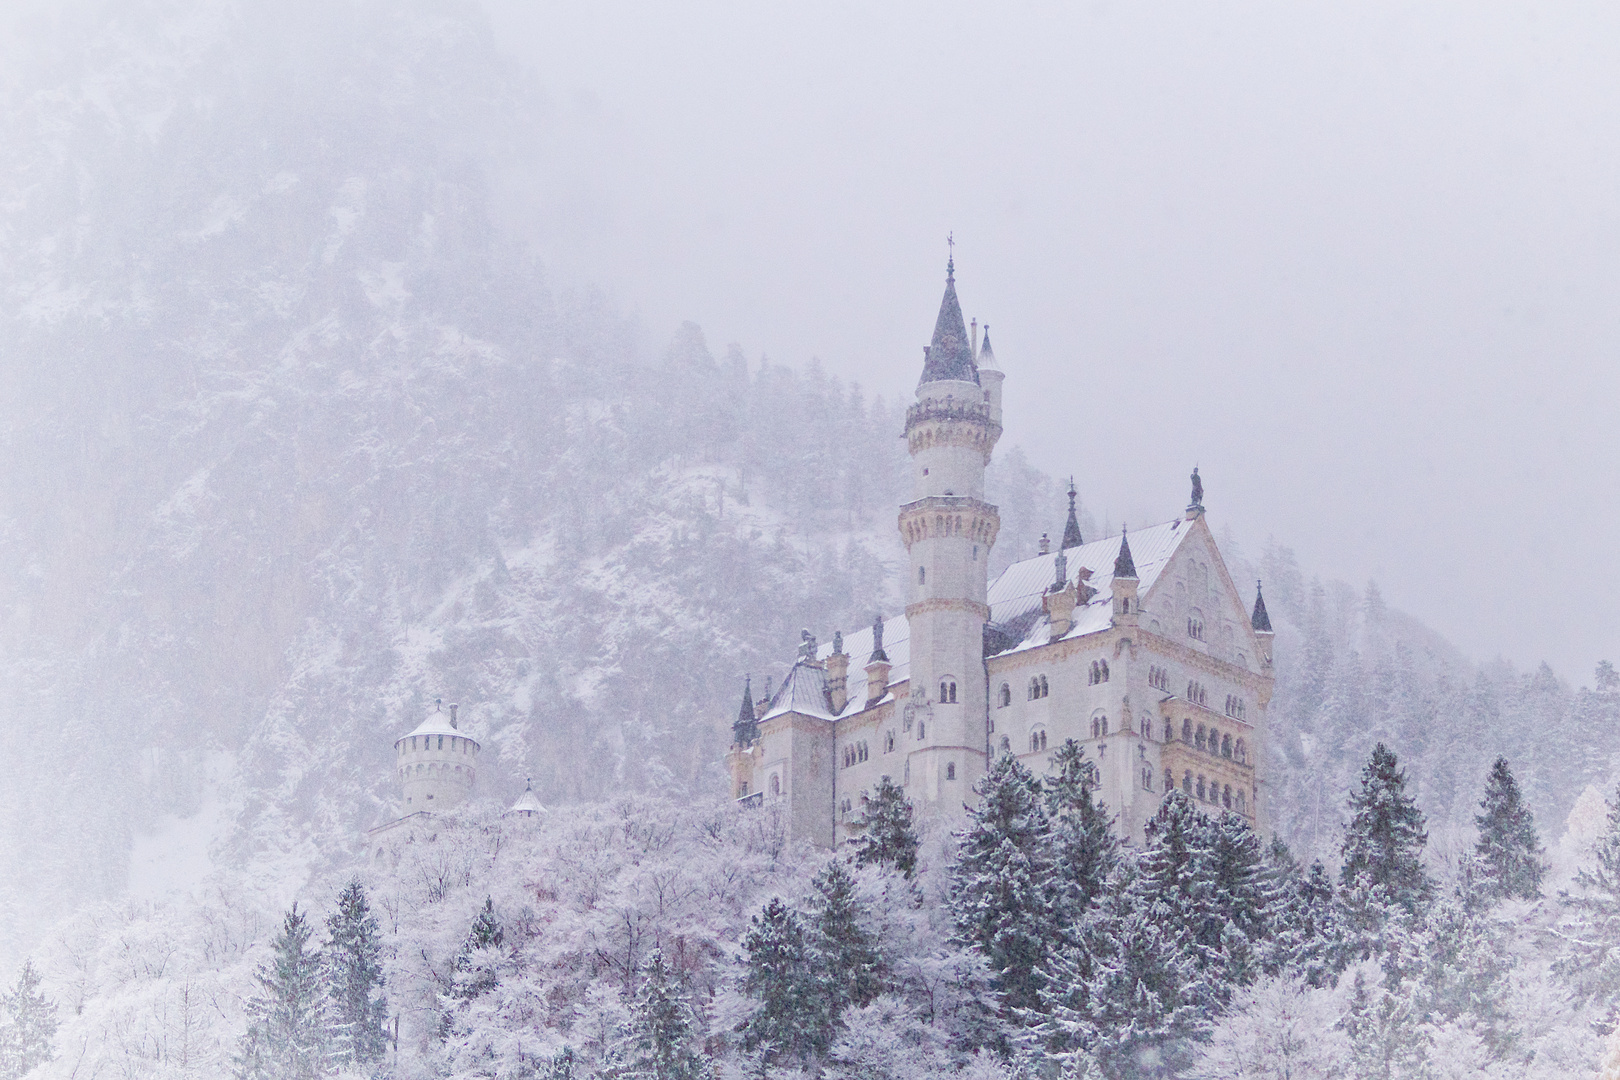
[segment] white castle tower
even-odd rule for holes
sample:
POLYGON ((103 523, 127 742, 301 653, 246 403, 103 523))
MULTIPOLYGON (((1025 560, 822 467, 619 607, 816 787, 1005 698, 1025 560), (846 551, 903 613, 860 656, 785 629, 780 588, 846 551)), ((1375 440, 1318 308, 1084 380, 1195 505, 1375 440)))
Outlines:
POLYGON ((985 470, 1001 432, 1000 371, 982 381, 956 294, 953 259, 948 262, 946 288, 904 433, 913 462, 914 499, 901 507, 898 525, 909 556, 906 616, 910 627, 910 697, 903 711, 901 738, 910 744, 907 790, 920 805, 952 810, 971 800, 973 783, 983 774, 989 750, 985 720, 989 704, 983 631, 991 613, 987 603, 988 559, 1001 523, 996 507, 985 502, 985 470))
POLYGON ((402 784, 406 815, 421 811, 447 811, 463 803, 470 793, 476 778, 476 764, 482 745, 458 729, 457 705, 449 704, 447 713, 437 701, 433 712, 411 732, 395 742, 397 771, 402 784))

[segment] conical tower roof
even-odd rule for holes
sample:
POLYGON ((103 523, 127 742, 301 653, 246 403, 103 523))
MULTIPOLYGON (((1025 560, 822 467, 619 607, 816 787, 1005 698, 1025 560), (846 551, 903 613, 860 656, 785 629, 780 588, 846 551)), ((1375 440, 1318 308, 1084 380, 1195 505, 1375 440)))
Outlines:
POLYGON ((1261 582, 1257 580, 1257 594, 1251 618, 1251 626, 1254 631, 1269 633, 1273 631, 1261 589, 1261 582))
POLYGON ((1084 542, 1078 525, 1076 504, 1077 492, 1072 476, 1068 491, 1068 514, 1064 532, 1060 546, 1060 550, 1082 546, 1084 542))
POLYGON ((736 725, 744 725, 753 723, 756 718, 756 712, 751 693, 751 676, 745 676, 745 688, 736 725))
POLYGON ((1114 578, 1129 579, 1137 579, 1138 575, 1129 545, 1127 532, 1122 528, 1121 542, 1119 552, 1114 565, 1113 574, 1114 578))
POLYGON ((988 324, 985 324, 978 354, 976 360, 976 366, 981 371, 1001 371, 993 351, 990 341, 988 324))
POLYGON ((951 380, 978 383, 979 379, 967 330, 954 285, 954 260, 948 263, 946 286, 930 345, 925 353, 925 366, 918 385, 939 381, 951 380))

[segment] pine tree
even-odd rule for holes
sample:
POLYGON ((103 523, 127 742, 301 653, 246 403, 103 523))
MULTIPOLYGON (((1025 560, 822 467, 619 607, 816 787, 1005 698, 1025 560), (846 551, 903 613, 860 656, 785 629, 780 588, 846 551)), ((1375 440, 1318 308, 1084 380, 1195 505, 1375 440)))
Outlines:
POLYGON ((377 922, 370 910, 363 886, 357 881, 350 883, 339 896, 337 906, 327 921, 329 941, 324 951, 326 985, 332 1024, 331 1034, 334 1057, 341 1065, 358 1064, 379 1060, 385 1052, 387 1003, 384 996, 380 934, 377 922))
POLYGON ((58 1027, 55 1005, 47 1000, 40 989, 41 977, 30 961, 25 960, 16 984, 0 997, 0 1077, 22 1077, 36 1067, 53 1059, 52 1042, 58 1027))
POLYGON ((883 991, 884 984, 883 965, 875 937, 861 925, 861 908, 855 894, 855 883, 841 862, 834 859, 813 882, 812 913, 812 949, 819 977, 823 980, 831 1016, 835 1023, 846 1008, 866 1006, 883 991))
POLYGON ((744 1050, 760 1053, 762 1064, 769 1065, 789 1061, 803 1065, 825 1053, 831 1042, 833 1027, 823 981, 818 975, 810 941, 800 918, 778 898, 773 898, 759 915, 754 916, 743 944, 747 954, 744 993, 760 1003, 741 1026, 744 1050))
POLYGON ((1421 909, 1433 895, 1433 884, 1421 862, 1421 853, 1427 840, 1422 813, 1405 790, 1405 775, 1399 768, 1395 755, 1381 742, 1375 746, 1370 761, 1363 771, 1360 788, 1350 799, 1352 818, 1347 826, 1342 846, 1341 884, 1363 890, 1379 890, 1385 901, 1413 914, 1421 909))
POLYGON ((310 1080, 327 1075, 328 1053, 326 1003, 321 990, 321 957, 312 944, 312 928, 295 903, 284 919, 283 928, 272 944, 273 956, 259 967, 256 977, 260 990, 248 1005, 250 1024, 237 1064, 237 1075, 245 1080, 310 1080))
POLYGON ((1475 823, 1479 833, 1475 854, 1482 871, 1481 886, 1486 895, 1496 898, 1519 898, 1530 900, 1538 898, 1545 867, 1532 813, 1523 803, 1518 786, 1505 758, 1498 758, 1491 769, 1475 823))
POLYGON ((453 994, 466 1001, 493 990, 499 979, 499 963, 502 958, 501 947, 504 940, 504 931, 494 910, 492 897, 486 897, 486 903, 475 918, 468 935, 456 959, 453 994))
POLYGON ((1286 900, 1286 888, 1267 869, 1259 836, 1241 815, 1228 812, 1208 824, 1210 909, 1200 940, 1221 955, 1221 972, 1218 982, 1224 1001, 1233 988, 1251 985, 1260 974, 1286 900))
POLYGON ((1356 1080, 1401 1080, 1422 1075, 1426 1047, 1420 1017, 1408 995, 1367 981, 1363 971, 1357 970, 1350 1002, 1341 1026, 1349 1037, 1351 1046, 1348 1075, 1356 1080))
POLYGON ((1343 967, 1339 960, 1344 950, 1339 933, 1332 876, 1320 860, 1315 860, 1304 874, 1294 873, 1284 878, 1282 902, 1276 921, 1275 935, 1268 952, 1267 971, 1274 974, 1294 971, 1311 987, 1321 988, 1333 983, 1343 967))
POLYGON ((1045 979, 1041 972, 1061 938, 1054 914, 1053 831, 1045 809, 1041 783, 1012 754, 998 757, 976 788, 982 799, 978 807, 969 810, 970 824, 961 835, 957 860, 952 869, 952 906, 960 941, 981 951, 994 974, 993 983, 1012 1015, 1041 1008, 1040 992, 1045 979))
POLYGON ((634 1058, 626 1075, 644 1080, 700 1080, 709 1074, 698 1044, 701 1033, 700 1020, 690 1002, 683 979, 666 964, 661 951, 655 949, 644 966, 642 981, 632 1008, 632 1039, 634 1058))
POLYGON ((887 776, 882 776, 872 797, 863 800, 862 833, 856 841, 855 861, 858 866, 878 865, 891 867, 909 879, 915 871, 919 842, 913 826, 913 809, 903 790, 887 776))
POLYGON ((1073 927, 1102 894, 1108 878, 1120 861, 1120 844, 1112 829, 1113 822, 1104 805, 1092 798, 1097 781, 1096 767, 1085 759, 1084 749, 1074 740, 1066 740, 1053 757, 1054 773, 1045 780, 1049 815, 1053 823, 1057 898, 1055 916, 1061 928, 1073 927))
POLYGON ((1559 930, 1564 946, 1563 953, 1555 963, 1555 970, 1566 979, 1579 997, 1611 1004, 1620 998, 1620 789, 1607 803, 1606 830, 1595 846, 1594 862, 1577 870, 1574 890, 1560 895, 1568 913, 1559 930))

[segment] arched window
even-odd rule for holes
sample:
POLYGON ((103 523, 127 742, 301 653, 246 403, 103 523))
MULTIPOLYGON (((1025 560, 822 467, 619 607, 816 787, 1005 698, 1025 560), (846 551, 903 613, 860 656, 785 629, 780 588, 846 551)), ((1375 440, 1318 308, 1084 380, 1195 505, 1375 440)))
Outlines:
POLYGON ((1188 718, 1184 718, 1182 726, 1182 742, 1191 744, 1193 740, 1193 734, 1192 721, 1188 718))
POLYGON ((1242 814, 1247 814, 1246 801, 1244 793, 1240 788, 1236 794, 1237 811, 1242 814))
POLYGON ((1229 734, 1223 735, 1222 742, 1221 753, 1224 758, 1231 758, 1233 755, 1233 742, 1231 736, 1229 734))
POLYGON ((1170 742, 1173 738, 1173 722, 1167 719, 1164 725, 1164 734, 1163 738, 1166 743, 1170 742))
POLYGON ((1229 784, 1223 788, 1222 801, 1223 807, 1228 810, 1232 809, 1233 801, 1232 790, 1229 784))
POLYGON ((1043 698, 1048 696, 1049 690, 1047 679, 1043 674, 1039 678, 1039 696, 1043 698))
POLYGON ((1047 747, 1047 734, 1044 729, 1039 733, 1040 749, 1044 751, 1047 747))
POLYGON ((1246 763, 1246 752, 1244 740, 1240 738, 1235 741, 1233 755, 1236 760, 1241 763, 1246 763))
POLYGON ((1182 789, 1185 794, 1191 797, 1193 790, 1192 774, 1188 771, 1184 773, 1182 781, 1182 789))
POLYGON ((1204 775, 1198 775, 1196 782, 1196 797, 1201 801, 1206 800, 1206 783, 1204 775))
POLYGON ((917 726, 917 737, 919 741, 925 739, 925 723, 919 719, 917 726))
POLYGON ((1037 678, 1032 677, 1029 682, 1027 690, 1027 700, 1035 700, 1039 695, 1039 682, 1037 678))
POLYGON ((1031 732, 1030 739, 1030 751, 1033 752, 1038 751, 1040 747, 1039 742, 1040 732, 1031 732))
POLYGON ((957 687, 954 679, 947 677, 941 681, 939 699, 939 703, 956 703, 957 699, 957 687))
POLYGON ((1011 693, 1009 684, 1003 683, 1000 688, 998 699, 998 707, 1009 707, 1011 700, 1011 693))
POLYGON ((1101 735, 1107 736, 1109 732, 1108 720, 1105 715, 1100 718, 1100 723, 1101 735))
POLYGON ((924 585, 926 582, 926 572, 924 567, 920 566, 918 568, 918 581, 919 585, 924 585))
POLYGON ((1164 790, 1168 793, 1174 789, 1174 779, 1172 770, 1167 767, 1164 771, 1164 790))
POLYGON ((770 778, 770 793, 772 797, 778 797, 781 793, 781 783, 779 775, 773 774, 770 778))
POLYGON ((895 737, 893 731, 890 731, 885 734, 884 743, 884 753, 888 753, 893 751, 895 746, 895 737))
POLYGON ((1091 721, 1091 733, 1093 739, 1099 737, 1099 719, 1094 717, 1091 721))
POLYGON ((1152 724, 1149 718, 1144 716, 1141 722, 1141 734, 1144 739, 1152 739, 1152 724))
POLYGON ((1010 740, 1008 736, 1004 735, 1000 737, 1000 749, 1004 752, 1010 752, 1010 740))
POLYGON ((1204 725, 1200 724, 1196 729, 1195 744, 1197 750, 1202 751, 1206 750, 1206 729, 1204 725))
POLYGON ((1143 766, 1141 773, 1141 781, 1143 789, 1148 791, 1152 791, 1152 770, 1151 766, 1143 766))
POLYGON ((1109 681, 1110 676, 1109 667, 1105 659, 1100 662, 1100 681, 1105 683, 1109 681))
POLYGON ((956 767, 954 762, 950 763, 947 763, 946 776, 946 780, 953 781, 956 779, 956 767))

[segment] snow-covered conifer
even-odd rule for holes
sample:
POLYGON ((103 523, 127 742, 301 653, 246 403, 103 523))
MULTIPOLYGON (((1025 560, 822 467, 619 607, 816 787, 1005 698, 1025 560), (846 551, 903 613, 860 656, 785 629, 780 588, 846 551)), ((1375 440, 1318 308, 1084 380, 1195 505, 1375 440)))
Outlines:
POLYGON ((1577 870, 1573 889, 1561 896, 1567 911, 1559 932, 1563 952, 1554 967, 1569 980, 1573 990, 1583 999, 1595 998, 1611 1005, 1620 994, 1620 790, 1609 800, 1605 831, 1594 846, 1591 862, 1577 870))
POLYGON ((1350 796, 1351 817, 1342 842, 1341 882, 1347 886, 1382 889, 1388 901, 1411 913, 1420 910, 1433 894, 1433 884, 1420 858, 1427 839, 1423 815, 1405 789, 1405 774, 1400 770, 1395 754, 1380 741, 1363 770, 1359 789, 1350 796))
POLYGON ((690 1000, 684 978, 666 963, 661 950, 655 949, 643 967, 642 978, 632 1009, 632 1062, 622 1075, 640 1080, 698 1080, 710 1074, 701 1051, 702 1023, 690 1000))
POLYGON ((285 916, 282 929, 272 944, 273 956, 261 965, 255 977, 260 990, 248 1004, 250 1024, 236 1063, 240 1080, 314 1080, 329 1073, 329 1052, 326 1000, 322 992, 321 957, 312 942, 313 929, 295 903, 285 916))
POLYGON ((833 1023, 823 981, 818 974, 810 938, 799 916, 778 898, 773 898, 751 921, 751 929, 742 943, 747 956, 743 991, 758 1004, 742 1023, 743 1049, 760 1055, 762 1064, 790 1063, 803 1065, 824 1054, 832 1041, 833 1023))
POLYGON ((1044 782, 1054 833, 1055 917, 1062 932, 1073 926, 1102 893, 1108 878, 1120 860, 1120 846, 1105 806, 1092 797, 1098 779, 1094 764, 1086 760, 1082 746, 1070 738, 1053 754, 1053 773, 1044 782))
POLYGON ((861 924, 863 913, 855 892, 855 882, 841 861, 833 859, 814 881, 811 902, 811 943, 819 977, 823 980, 829 1008, 834 1021, 850 1006, 865 1006, 885 988, 883 966, 875 936, 861 924))
POLYGON ((1223 996, 1258 979, 1286 899, 1286 889, 1268 872, 1259 836, 1239 814, 1227 813, 1208 821, 1208 886, 1210 893, 1205 924, 1199 935, 1201 942, 1221 954, 1221 969, 1217 984, 1223 996))
POLYGON ((1499 898, 1533 899, 1540 895, 1541 883, 1546 867, 1532 812, 1523 802, 1518 785, 1505 758, 1498 758, 1492 767, 1475 821, 1478 832, 1475 854, 1481 869, 1481 886, 1486 895, 1499 898))
POLYGON ((913 825, 913 809, 902 789, 886 775, 881 777, 874 793, 863 800, 862 832, 855 842, 855 863, 860 866, 878 865, 891 866, 909 879, 915 871, 919 841, 913 825))
POLYGON ((53 1040, 58 1028, 56 1006, 46 998, 40 988, 41 977, 30 960, 25 960, 16 983, 0 997, 0 1077, 21 1077, 53 1058, 53 1040))
POLYGON ((981 950, 995 975, 993 982, 1011 1013, 1041 1009, 1042 970, 1061 936, 1054 915, 1053 830, 1046 811, 1041 782, 1011 754, 998 757, 976 787, 982 801, 969 811, 969 825, 960 835, 958 857, 952 869, 952 906, 961 941, 981 950))
POLYGON ((327 920, 328 942, 323 952, 327 996, 329 1001, 334 1058, 341 1064, 357 1064, 379 1060, 385 1051, 387 1005, 383 990, 382 952, 379 929, 362 885, 354 880, 339 895, 336 908, 327 920))

